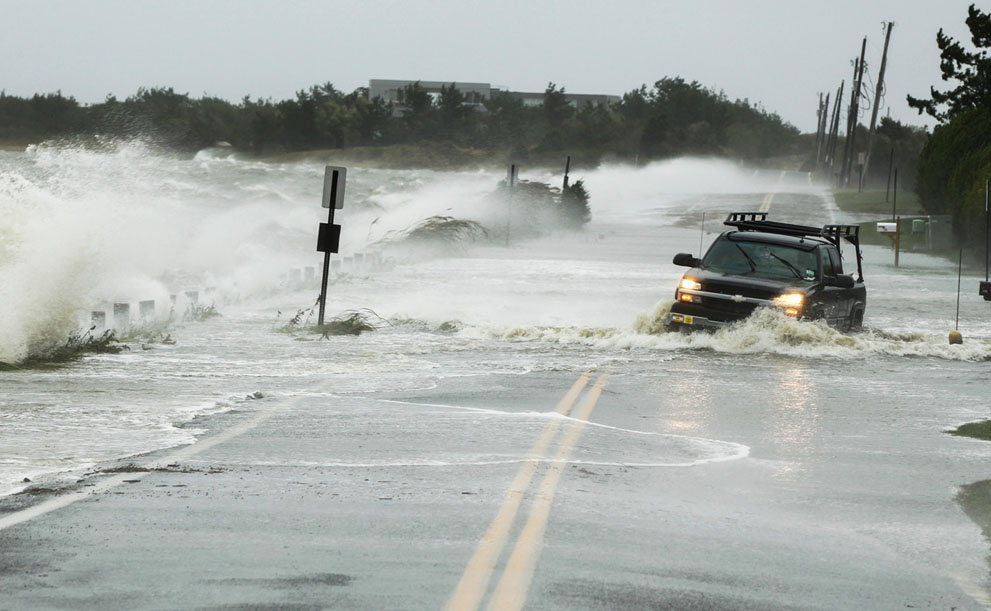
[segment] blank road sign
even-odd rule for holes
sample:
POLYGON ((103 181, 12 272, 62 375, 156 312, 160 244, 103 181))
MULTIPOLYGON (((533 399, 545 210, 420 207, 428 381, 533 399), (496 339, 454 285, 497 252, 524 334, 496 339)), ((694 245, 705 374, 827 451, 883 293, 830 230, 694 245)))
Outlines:
POLYGON ((322 207, 339 209, 343 208, 346 177, 346 167, 332 166, 327 165, 325 169, 325 173, 322 198, 322 207))

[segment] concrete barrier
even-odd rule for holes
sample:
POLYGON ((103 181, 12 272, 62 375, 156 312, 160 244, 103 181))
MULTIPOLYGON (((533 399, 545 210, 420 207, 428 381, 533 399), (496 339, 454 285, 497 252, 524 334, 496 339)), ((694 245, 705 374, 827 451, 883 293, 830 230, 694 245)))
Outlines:
POLYGON ((126 331, 130 326, 130 303, 113 303, 113 313, 114 329, 118 331, 126 331))

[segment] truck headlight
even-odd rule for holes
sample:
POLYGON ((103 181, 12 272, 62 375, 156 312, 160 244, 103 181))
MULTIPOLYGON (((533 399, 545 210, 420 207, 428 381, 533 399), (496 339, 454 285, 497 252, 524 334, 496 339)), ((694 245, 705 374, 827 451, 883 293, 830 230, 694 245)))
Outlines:
POLYGON ((804 301, 804 295, 801 293, 786 293, 775 298, 774 301, 776 305, 787 307, 799 307, 803 305, 804 301))
POLYGON ((804 302, 804 295, 801 293, 787 293, 779 296, 774 299, 775 305, 781 307, 788 316, 798 316, 801 311, 802 306, 804 302))
POLYGON ((687 278, 683 278, 680 284, 680 288, 684 289, 693 290, 701 290, 701 284, 693 279, 687 278))

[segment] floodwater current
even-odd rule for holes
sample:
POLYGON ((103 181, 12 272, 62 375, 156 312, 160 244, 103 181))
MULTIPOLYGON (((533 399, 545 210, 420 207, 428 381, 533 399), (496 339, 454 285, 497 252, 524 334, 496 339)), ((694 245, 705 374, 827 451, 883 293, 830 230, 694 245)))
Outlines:
MULTIPOLYGON (((948 346, 947 333, 955 327, 956 263, 918 253, 904 253, 897 269, 886 246, 864 248, 868 301, 864 333, 846 334, 766 310, 734 327, 709 334, 664 333, 661 323, 682 270, 670 264, 675 252, 697 252, 717 235, 726 212, 768 208, 773 219, 811 224, 852 220, 838 210, 829 192, 801 173, 761 171, 718 160, 682 159, 635 167, 612 165, 572 173, 591 193, 592 221, 580 232, 533 224, 523 211, 496 205, 488 197, 503 177, 501 173, 349 168, 345 204, 334 220, 342 225, 341 266, 331 274, 328 315, 362 311, 378 330, 323 339, 286 326, 296 313, 313 323, 318 284, 305 269, 323 263, 315 248, 323 173, 320 161, 265 163, 214 150, 180 158, 132 141, 98 150, 52 146, 0 154, 0 362, 16 363, 88 326, 91 311, 129 302, 135 331, 119 354, 93 354, 67 364, 0 371, 0 496, 34 485, 65 482, 105 461, 192 442, 201 431, 196 417, 238 408, 260 397, 291 397, 319 391, 342 397, 398 396, 484 376, 502 376, 507 387, 533 373, 602 370, 637 387, 656 409, 639 429, 599 422, 586 433, 572 460, 589 464, 673 468, 723 461, 753 461, 791 489, 837 486, 850 494, 809 510, 854 523, 861 496, 915 495, 898 524, 933 513, 953 516, 911 537, 903 528, 869 533, 923 562, 935 563, 980 601, 987 591, 986 544, 953 499, 960 489, 986 478, 991 444, 944 435, 945 429, 990 416, 991 306, 977 297, 977 273, 965 273, 959 311, 964 345, 948 346), (412 245, 395 238, 432 215, 477 221, 489 235, 463 233, 412 245), (199 320, 184 317, 193 301, 186 291, 196 291, 199 305, 213 305, 220 316, 199 320), (155 300, 154 312, 138 322, 139 301, 155 300)), ((512 439, 536 437, 542 414, 442 406, 450 408, 448 426, 483 427, 490 447, 426 446, 427 432, 406 429, 406 440, 382 454, 371 443, 343 443, 327 465, 486 463, 521 461, 512 439)), ((561 176, 523 167, 520 178, 558 184, 561 176)), ((426 406, 397 399, 388 405, 399 414, 426 406)), ((385 417, 378 411, 348 414, 354 420, 385 417)))

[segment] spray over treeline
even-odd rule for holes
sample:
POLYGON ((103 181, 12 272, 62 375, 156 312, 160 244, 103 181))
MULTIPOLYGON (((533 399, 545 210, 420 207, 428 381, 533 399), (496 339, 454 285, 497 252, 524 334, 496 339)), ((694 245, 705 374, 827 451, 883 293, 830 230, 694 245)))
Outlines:
POLYGON ((369 99, 366 87, 345 94, 329 83, 298 91, 295 98, 278 101, 246 97, 237 103, 209 96, 198 98, 166 88, 143 88, 122 101, 110 95, 103 103, 84 105, 58 92, 23 98, 0 93, 0 138, 12 142, 37 142, 53 138, 91 135, 153 138, 168 146, 193 151, 225 141, 238 150, 260 154, 389 145, 431 146, 460 151, 472 149, 525 161, 567 152, 595 162, 604 158, 642 160, 688 155, 717 155, 754 160, 801 153, 810 146, 795 127, 748 100, 731 100, 722 93, 679 77, 666 78, 630 91, 616 104, 574 106, 567 101, 564 89, 550 82, 544 93, 543 104, 531 107, 503 92, 483 101, 485 108, 472 108, 453 82, 435 98, 416 82, 405 88, 403 109, 397 109, 380 98, 369 99))

